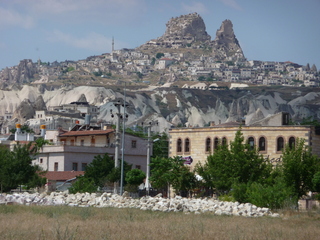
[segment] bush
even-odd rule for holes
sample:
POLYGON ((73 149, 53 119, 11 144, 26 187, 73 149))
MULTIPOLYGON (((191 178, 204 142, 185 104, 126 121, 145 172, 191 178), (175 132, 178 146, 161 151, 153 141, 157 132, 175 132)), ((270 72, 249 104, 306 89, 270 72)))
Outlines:
POLYGON ((78 176, 76 182, 72 184, 72 185, 69 189, 69 193, 70 193, 74 194, 79 192, 80 193, 86 193, 84 192, 92 193, 97 191, 97 188, 95 184, 93 179, 82 177, 84 176, 80 176, 79 178, 78 176))
POLYGON ((294 197, 294 195, 291 189, 287 187, 283 180, 278 178, 273 185, 268 185, 255 182, 247 186, 246 193, 247 201, 259 207, 267 207, 271 209, 281 209, 288 206, 288 205, 296 207, 298 198, 294 197))

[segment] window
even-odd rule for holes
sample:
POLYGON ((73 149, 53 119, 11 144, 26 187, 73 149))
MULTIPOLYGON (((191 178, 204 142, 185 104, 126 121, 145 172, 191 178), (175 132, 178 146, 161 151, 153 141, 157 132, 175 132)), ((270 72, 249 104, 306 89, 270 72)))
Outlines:
POLYGON ((137 141, 136 140, 132 140, 131 142, 131 146, 132 148, 136 148, 137 146, 137 141))
POLYGON ((95 139, 93 135, 91 138, 91 146, 94 147, 95 145, 95 139))
POLYGON ((251 150, 255 149, 254 148, 255 142, 254 143, 254 138, 253 137, 249 137, 248 139, 248 143, 251 150))
POLYGON ((72 170, 74 171, 78 171, 78 163, 72 163, 72 170))
POLYGON ((289 140, 289 145, 290 149, 296 148, 295 147, 295 138, 294 137, 290 137, 289 140))
POLYGON ((82 171, 85 171, 87 166, 87 163, 82 163, 81 168, 82 171))
POLYGON ((278 137, 277 140, 277 151, 282 151, 284 147, 284 141, 283 137, 278 137))
POLYGON ((219 139, 216 137, 214 140, 214 149, 217 149, 219 145, 219 139))
POLYGON ((70 141, 70 145, 73 146, 74 146, 74 144, 75 140, 73 139, 71 140, 70 141))
POLYGON ((211 150, 211 139, 208 137, 206 140, 206 149, 205 147, 206 152, 210 152, 211 150))
POLYGON ((179 138, 177 141, 177 152, 181 153, 182 151, 182 140, 179 138))
POLYGON ((58 162, 55 162, 54 165, 54 171, 58 171, 58 162))
POLYGON ((40 164, 44 163, 43 162, 43 158, 40 158, 40 164))
POLYGON ((190 141, 187 137, 185 140, 185 152, 189 153, 190 151, 190 141))
POLYGON ((66 139, 62 139, 60 140, 62 145, 65 145, 66 141, 66 139))
POLYGON ((259 151, 266 151, 266 141, 264 137, 260 137, 259 140, 259 151))
POLYGON ((141 169, 141 165, 135 165, 136 170, 137 169, 141 169))
POLYGON ((84 146, 84 141, 83 138, 80 142, 80 146, 84 146))
POLYGON ((223 146, 227 145, 227 141, 226 137, 223 137, 222 140, 222 144, 223 146))

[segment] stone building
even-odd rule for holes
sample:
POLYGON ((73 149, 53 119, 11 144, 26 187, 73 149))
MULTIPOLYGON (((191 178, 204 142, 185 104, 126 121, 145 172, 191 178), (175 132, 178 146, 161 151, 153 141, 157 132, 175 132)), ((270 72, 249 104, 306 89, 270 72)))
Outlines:
POLYGON ((311 147, 314 154, 320 156, 320 131, 316 126, 293 125, 287 125, 286 117, 285 113, 281 118, 279 114, 274 117, 249 126, 234 122, 232 122, 216 125, 213 124, 208 127, 174 128, 169 131, 170 139, 169 145, 170 149, 169 156, 181 156, 186 159, 191 156, 193 160, 191 164, 192 169, 198 162, 204 163, 206 160, 208 155, 213 154, 219 143, 228 144, 234 140, 236 132, 241 128, 242 133, 246 142, 253 147, 257 147, 262 155, 274 164, 281 161, 282 151, 287 144, 294 145, 298 139, 305 139, 305 144, 311 147))
MULTIPOLYGON (((95 156, 108 153, 113 159, 115 155, 115 140, 116 142, 115 134, 116 134, 114 129, 97 130, 91 129, 89 130, 82 130, 62 132, 54 134, 54 131, 48 131, 46 135, 46 139, 51 141, 53 145, 47 145, 43 146, 33 163, 41 166, 43 170, 52 171, 84 171, 87 165, 91 163, 95 156)), ((132 164, 132 168, 137 168, 146 171, 147 151, 147 140, 125 133, 124 152, 124 159, 128 164, 132 164)), ((121 144, 120 142, 119 153, 119 157, 121 157, 121 144)))

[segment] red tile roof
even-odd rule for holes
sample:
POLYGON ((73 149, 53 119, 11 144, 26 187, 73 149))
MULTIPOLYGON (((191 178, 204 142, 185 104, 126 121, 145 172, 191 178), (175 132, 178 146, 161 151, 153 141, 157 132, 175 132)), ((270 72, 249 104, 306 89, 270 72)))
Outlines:
POLYGON ((97 135, 105 135, 111 133, 115 131, 114 129, 108 129, 106 130, 92 130, 76 131, 69 131, 65 133, 61 134, 60 133, 60 137, 75 136, 80 136, 97 135))
POLYGON ((49 171, 43 176, 45 177, 49 180, 61 181, 65 181, 76 177, 77 176, 84 175, 84 171, 49 171))

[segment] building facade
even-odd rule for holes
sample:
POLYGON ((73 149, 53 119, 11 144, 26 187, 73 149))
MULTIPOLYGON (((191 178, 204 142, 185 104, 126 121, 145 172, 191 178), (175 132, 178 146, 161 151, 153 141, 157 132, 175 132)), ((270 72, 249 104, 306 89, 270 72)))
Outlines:
MULTIPOLYGON (((46 137, 46 139, 51 141, 52 145, 47 145, 43 146, 33 163, 39 165, 43 170, 52 171, 85 171, 86 166, 91 163, 95 156, 99 155, 103 155, 107 153, 114 159, 116 148, 115 144, 116 140, 115 130, 111 129, 104 130, 85 130, 71 131, 55 134, 51 131, 47 133, 51 138, 46 137)), ((124 159, 128 164, 132 164, 132 168, 137 168, 146 171, 147 151, 147 140, 129 134, 125 134, 124 143, 124 159)), ((119 157, 121 158, 122 150, 122 144, 120 140, 119 153, 119 157)))
MULTIPOLYGON (((306 145, 311 146, 313 154, 320 156, 320 131, 314 126, 290 125, 283 125, 281 126, 241 126, 241 131, 246 142, 253 147, 258 148, 259 152, 267 159, 274 164, 281 161, 282 152, 287 143, 292 146, 296 143, 298 138, 304 140, 306 145)), ((169 148, 170 146, 169 155, 170 157, 179 156, 186 158, 191 156, 193 160, 191 165, 192 169, 198 162, 205 163, 208 156, 213 153, 219 144, 228 144, 234 140, 236 132, 240 129, 240 124, 232 123, 228 123, 226 124, 216 125, 208 127, 196 128, 183 128, 171 129, 169 132, 170 137, 169 148)))

